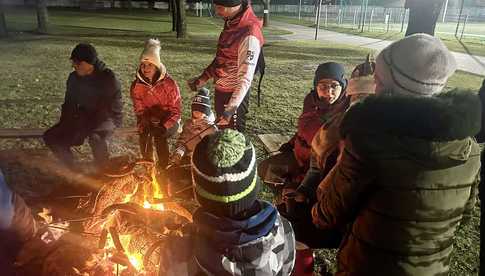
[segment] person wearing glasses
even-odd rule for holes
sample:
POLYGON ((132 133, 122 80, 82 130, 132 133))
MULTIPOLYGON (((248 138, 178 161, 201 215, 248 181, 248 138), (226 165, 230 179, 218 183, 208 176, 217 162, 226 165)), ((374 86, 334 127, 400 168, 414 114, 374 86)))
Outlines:
POLYGON ((61 114, 59 122, 44 133, 43 138, 47 146, 64 165, 73 170, 80 170, 75 164, 75 160, 71 150, 72 146, 82 145, 87 137, 93 153, 97 173, 106 168, 109 157, 109 152, 107 140, 116 127, 120 127, 122 123, 122 100, 120 83, 113 71, 107 68, 104 62, 99 59, 95 48, 90 44, 80 43, 73 50, 70 57, 74 71, 70 73, 67 81, 65 99, 61 109, 61 114))
POLYGON ((304 100, 303 111, 298 119, 297 132, 290 140, 279 148, 280 153, 272 156, 262 161, 258 167, 258 173, 261 179, 272 188, 279 192, 285 186, 285 188, 295 188, 302 180, 309 167, 311 151, 311 145, 313 138, 324 122, 335 114, 339 113, 348 108, 349 100, 346 94, 347 81, 344 68, 341 64, 333 62, 328 62, 319 65, 315 73, 313 84, 313 88, 306 96, 304 100), (278 185, 284 183, 286 185, 278 185))

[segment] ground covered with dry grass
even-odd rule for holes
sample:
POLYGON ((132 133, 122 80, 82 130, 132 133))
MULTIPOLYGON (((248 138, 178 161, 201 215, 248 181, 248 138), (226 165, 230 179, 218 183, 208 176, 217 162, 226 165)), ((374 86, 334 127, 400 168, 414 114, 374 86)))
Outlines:
MULTIPOLYGON (((0 118, 1 128, 48 127, 57 121, 65 90, 65 82, 71 69, 68 57, 72 48, 79 42, 89 42, 95 45, 101 57, 117 74, 122 83, 124 102, 125 126, 133 126, 135 122, 129 97, 129 89, 145 39, 152 37, 160 38, 162 46, 161 57, 171 75, 180 85, 183 98, 184 118, 189 115, 190 100, 193 95, 185 84, 186 80, 200 73, 213 58, 217 41, 217 35, 223 25, 221 19, 189 17, 189 39, 176 39, 168 15, 158 11, 147 10, 82 12, 75 10, 50 10, 51 29, 49 34, 40 36, 31 32, 35 27, 35 12, 30 10, 8 10, 7 23, 11 31, 11 37, 0 41, 0 118)), ((256 134, 269 133, 292 134, 295 129, 296 119, 301 110, 304 96, 311 88, 314 70, 319 63, 330 61, 342 62, 349 73, 356 64, 363 61, 368 50, 342 45, 297 41, 283 41, 279 38, 284 32, 270 28, 264 32, 268 40, 264 48, 267 66, 266 74, 263 83, 262 106, 256 107, 256 93, 251 94, 251 106, 248 121, 248 133, 257 147, 259 159, 265 158, 261 143, 256 138, 256 134)), ((478 267, 479 231, 479 212, 478 207, 470 224, 461 228, 457 235, 452 262, 452 275, 476 275, 478 267)), ((482 80, 475 76, 459 72, 450 80, 448 89, 458 87, 477 91, 482 80)), ((138 154, 137 138, 128 139, 118 139, 114 141, 113 154, 138 154)), ((0 140, 0 149, 45 148, 41 142, 34 140, 0 140)), ((333 259, 335 251, 319 250, 319 257, 333 259)), ((80 147, 78 156, 89 159, 88 148, 80 147)), ((261 197, 271 200, 272 196, 268 191, 262 190, 261 197)))

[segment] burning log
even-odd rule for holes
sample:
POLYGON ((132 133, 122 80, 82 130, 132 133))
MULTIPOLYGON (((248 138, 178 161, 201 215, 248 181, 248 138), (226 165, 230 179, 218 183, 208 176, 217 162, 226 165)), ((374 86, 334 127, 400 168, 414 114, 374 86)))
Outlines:
POLYGON ((157 181, 153 163, 141 163, 145 169, 141 172, 133 169, 128 172, 114 178, 112 182, 104 185, 94 200, 92 211, 92 219, 84 224, 84 230, 99 234, 98 246, 100 250, 90 263, 88 275, 92 275, 96 271, 102 270, 107 275, 114 271, 113 265, 122 266, 124 275, 156 275, 158 271, 158 265, 160 258, 160 247, 169 235, 181 235, 180 228, 192 220, 191 215, 186 209, 175 203, 163 198, 162 188, 157 181))
MULTIPOLYGON (((110 175, 110 179, 74 178, 69 174, 58 176, 57 171, 64 172, 53 165, 48 169, 45 165, 45 156, 39 154, 38 159, 18 154, 20 162, 12 163, 10 158, 0 159, 10 161, 6 165, 9 176, 15 176, 11 183, 16 183, 16 188, 41 207, 51 204, 54 194, 44 197, 42 193, 30 193, 34 188, 42 192, 43 186, 27 177, 35 167, 36 179, 46 178, 45 184, 55 184, 67 192, 73 187, 72 182, 91 187, 100 187, 98 191, 90 196, 73 196, 69 194, 72 199, 83 199, 77 213, 64 206, 62 211, 68 216, 60 221, 82 221, 82 223, 74 223, 58 228, 67 231, 59 240, 51 242, 48 247, 38 246, 33 242, 29 242, 25 248, 24 262, 19 262, 19 275, 42 275, 104 276, 125 275, 129 276, 148 275, 157 275, 160 256, 160 248, 164 246, 164 241, 171 236, 182 236, 181 228, 192 220, 191 213, 174 199, 165 196, 163 186, 158 183, 153 163, 146 162, 131 164, 120 175, 110 175), (39 187, 30 186, 36 183, 39 187), (30 185, 23 185, 26 181, 30 185)), ((53 221, 45 211, 38 215, 47 218, 45 224, 48 229, 60 224, 54 204, 53 221)))

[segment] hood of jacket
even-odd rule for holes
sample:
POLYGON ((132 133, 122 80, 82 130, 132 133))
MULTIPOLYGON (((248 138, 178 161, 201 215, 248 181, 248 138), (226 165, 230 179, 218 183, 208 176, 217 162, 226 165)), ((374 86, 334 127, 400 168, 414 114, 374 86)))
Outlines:
POLYGON ((456 90, 447 93, 443 93, 432 97, 417 97, 388 95, 371 96, 356 104, 349 109, 342 122, 341 129, 342 138, 349 135, 352 141, 358 148, 372 153, 370 156, 391 154, 405 156, 413 159, 427 166, 440 168, 458 165, 466 161, 470 157, 473 141, 472 137, 479 132, 481 125, 481 106, 477 95, 470 92, 456 90))
POLYGON ((199 227, 199 232, 213 242, 222 248, 233 247, 243 247, 245 243, 258 239, 267 235, 274 226, 278 212, 271 204, 263 201, 259 201, 260 207, 260 211, 246 219, 238 220, 227 217, 220 217, 199 208, 194 214, 194 221, 199 227))
POLYGON ((237 15, 230 19, 226 19, 226 26, 232 29, 233 28, 239 28, 243 27, 248 26, 256 27, 261 29, 263 25, 262 21, 255 15, 253 10, 251 6, 247 3, 245 7, 243 4, 243 9, 237 15))
POLYGON ((159 82, 165 78, 166 74, 160 74, 157 80, 152 83, 150 83, 144 78, 140 72, 140 66, 139 66, 136 73, 136 79, 140 82, 146 85, 151 86, 152 86, 159 82))
POLYGON ((197 226, 198 232, 194 249, 196 262, 200 270, 207 275, 229 275, 233 276, 254 275, 290 275, 294 264, 295 244, 293 232, 289 222, 282 218, 277 211, 270 203, 263 201, 257 201, 260 206, 260 211, 248 218, 239 220, 215 216, 200 209, 194 213, 194 222, 197 226))

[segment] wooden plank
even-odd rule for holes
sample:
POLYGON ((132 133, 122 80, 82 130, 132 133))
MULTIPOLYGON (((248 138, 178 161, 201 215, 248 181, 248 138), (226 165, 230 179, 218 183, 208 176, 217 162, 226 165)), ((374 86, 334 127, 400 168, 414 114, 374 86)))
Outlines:
MULTIPOLYGON (((26 128, 22 129, 14 128, 5 128, 0 130, 0 139, 13 138, 41 138, 43 134, 47 129, 41 128, 26 128)), ((137 133, 137 127, 128 127, 126 128, 118 128, 114 130, 114 135, 119 136, 126 136, 133 135, 137 133)))
POLYGON ((291 138, 291 137, 287 135, 275 134, 261 134, 257 136, 261 141, 263 144, 266 151, 271 154, 277 152, 280 146, 284 143, 288 142, 291 138))

